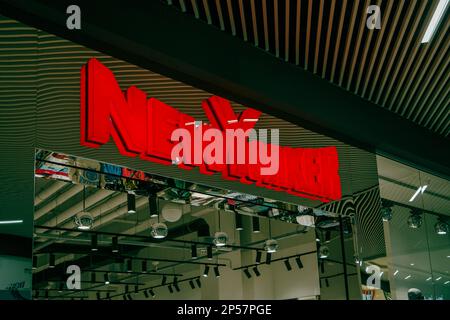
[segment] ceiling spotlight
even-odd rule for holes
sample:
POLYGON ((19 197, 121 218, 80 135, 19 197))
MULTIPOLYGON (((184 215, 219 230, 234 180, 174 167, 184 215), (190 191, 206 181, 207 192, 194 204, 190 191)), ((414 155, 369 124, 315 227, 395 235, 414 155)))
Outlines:
POLYGON ((144 294, 144 296, 147 300, 149 297, 148 292, 145 290, 143 292, 144 294))
POLYGON ((247 267, 246 269, 243 270, 245 271, 243 271, 246 276, 246 277, 250 279, 251 278, 251 274, 248 269, 247 267))
POLYGON ((114 253, 118 253, 119 251, 118 238, 119 237, 116 236, 112 237, 112 252, 114 253))
POLYGON ((419 212, 415 211, 412 211, 407 221, 408 226, 413 229, 417 229, 421 227, 422 223, 422 216, 419 212))
POLYGON ((291 265, 288 259, 287 258, 284 262, 285 266, 287 270, 287 271, 291 271, 292 269, 291 265))
POLYGON ((152 224, 152 228, 151 233, 152 237, 156 239, 160 239, 165 238, 168 234, 168 228, 166 224, 159 222, 152 224))
POLYGON ((142 260, 141 266, 142 270, 143 273, 147 273, 147 262, 146 260, 142 260))
POLYGON ((136 213, 136 202, 135 195, 131 193, 127 193, 127 199, 128 213, 136 213))
POLYGON ((98 251, 98 243, 97 234, 92 234, 91 237, 91 251, 98 251))
POLYGON ((154 195, 150 195, 148 199, 149 201, 149 213, 151 218, 159 217, 158 216, 158 212, 157 197, 154 195))
POLYGON ((104 281, 106 285, 109 285, 110 283, 110 281, 108 273, 105 273, 104 276, 104 281))
POLYGON ((172 284, 171 286, 169 283, 168 288, 169 291, 172 295, 173 291, 172 284))
POLYGON ((212 250, 212 246, 208 246, 207 249, 207 256, 208 260, 212 260, 213 256, 212 250))
POLYGON ((167 277, 164 275, 162 278, 162 280, 161 285, 164 286, 165 285, 167 281, 167 277))
POLYGON ((202 287, 201 283, 200 278, 198 278, 196 279, 196 283, 199 289, 200 288, 202 287))
POLYGON ((239 231, 243 230, 243 226, 242 215, 236 212, 235 213, 235 229, 239 231))
POLYGON ((207 264, 204 269, 203 276, 204 277, 208 277, 209 270, 209 266, 207 264))
POLYGON ((319 258, 324 259, 328 258, 328 257, 330 253, 329 248, 326 246, 321 246, 319 250, 319 258))
POLYGON ((198 255, 197 257, 197 246, 194 244, 192 244, 191 247, 191 258, 193 259, 197 259, 198 255))
POLYGON ((277 250, 279 246, 278 247, 278 242, 274 239, 269 239, 265 241, 265 245, 264 248, 267 252, 268 253, 275 253, 277 250))
POLYGON ((127 266, 126 271, 128 272, 132 272, 132 261, 133 260, 129 259, 127 261, 127 266))
POLYGON ((191 288, 191 289, 195 289, 195 285, 192 279, 191 281, 190 279, 189 284, 191 288))
POLYGON ((228 236, 227 233, 220 231, 215 233, 215 236, 213 241, 216 246, 218 247, 222 247, 226 246, 228 240, 228 236))
POLYGON ((74 217, 75 223, 78 229, 81 230, 89 230, 92 228, 93 224, 93 219, 92 215, 87 212, 81 212, 74 217))
POLYGON ((214 273, 217 279, 218 278, 220 277, 220 274, 218 266, 215 266, 214 269, 214 273))
POLYGON ((262 252, 258 250, 256 253, 256 263, 259 264, 261 263, 262 256, 262 252))
POLYGON ((295 260, 299 269, 302 269, 303 268, 303 264, 301 260, 301 258, 299 255, 295 260))
POLYGON ((265 262, 268 266, 271 262, 271 253, 269 252, 267 252, 266 257, 266 262, 265 262))
POLYGON ((253 233, 260 233, 261 229, 260 231, 260 222, 258 217, 254 216, 252 218, 252 223, 253 233))
POLYGON ((49 268, 55 268, 55 256, 54 254, 50 254, 49 257, 49 268))
POLYGON ((254 268, 253 266, 253 270, 256 276, 259 277, 261 275, 256 265, 254 268))
POLYGON ((436 234, 441 235, 446 235, 449 231, 449 225, 444 221, 440 218, 439 218, 437 223, 436 223, 434 227, 435 229, 436 234))
POLYGON ((390 221, 392 218, 392 209, 393 203, 390 201, 383 199, 382 198, 381 207, 381 213, 383 221, 390 221))
POLYGON ((156 295, 153 289, 150 289, 149 292, 153 299, 156 295))

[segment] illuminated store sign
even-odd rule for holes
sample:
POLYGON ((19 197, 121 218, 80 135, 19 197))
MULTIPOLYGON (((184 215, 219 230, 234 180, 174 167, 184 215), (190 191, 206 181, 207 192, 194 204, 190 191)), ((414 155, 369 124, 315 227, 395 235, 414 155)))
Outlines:
POLYGON ((267 143, 267 130, 259 129, 259 137, 254 127, 262 112, 249 108, 239 114, 235 114, 228 100, 214 96, 202 102, 202 106, 210 122, 209 124, 198 121, 191 117, 154 98, 148 99, 144 92, 133 86, 122 92, 112 72, 96 59, 90 59, 81 71, 81 145, 96 148, 108 142, 111 135, 121 154, 132 157, 138 156, 142 159, 168 165, 175 165, 188 170, 198 166, 200 173, 211 175, 220 172, 223 178, 249 184, 254 183, 258 186, 290 193, 298 196, 325 201, 341 199, 341 189, 338 171, 338 159, 336 147, 314 148, 293 148, 278 145, 277 130, 271 130, 271 139, 277 143, 267 143))

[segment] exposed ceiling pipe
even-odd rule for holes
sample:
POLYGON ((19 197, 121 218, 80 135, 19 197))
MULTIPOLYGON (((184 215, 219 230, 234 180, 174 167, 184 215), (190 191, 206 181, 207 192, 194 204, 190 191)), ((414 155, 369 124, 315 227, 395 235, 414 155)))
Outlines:
MULTIPOLYGON (((78 213, 83 210, 83 205, 82 201, 81 201, 63 212, 57 215, 57 219, 52 219, 43 224, 46 226, 56 226, 66 221, 71 218, 78 213)), ((114 192, 109 190, 100 189, 92 195, 86 198, 85 203, 87 208, 94 205, 98 202, 111 195, 114 192)), ((81 189, 83 188, 83 185, 80 185, 81 189)))
POLYGON ((34 220, 36 220, 53 210, 57 207, 83 190, 83 186, 81 185, 73 185, 69 190, 61 194, 46 205, 38 210, 34 212, 34 220))
POLYGON ((52 185, 41 192, 37 195, 36 195, 34 203, 35 207, 41 203, 57 192, 64 187, 67 186, 67 183, 60 181, 56 180, 52 185))

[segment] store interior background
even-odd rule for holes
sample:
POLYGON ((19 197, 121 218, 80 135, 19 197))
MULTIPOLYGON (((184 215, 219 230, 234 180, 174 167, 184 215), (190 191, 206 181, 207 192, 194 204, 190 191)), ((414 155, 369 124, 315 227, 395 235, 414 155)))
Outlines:
MULTIPOLYGON (((34 174, 36 148, 60 152, 177 178, 182 174, 184 179, 209 185, 212 181, 200 174, 181 172, 177 169, 121 157, 112 142, 98 150, 85 149, 79 145, 79 69, 89 58, 96 57, 112 69, 123 89, 134 84, 151 95, 200 120, 205 120, 201 105, 202 100, 209 97, 209 93, 107 56, 2 16, 1 25, 9 28, 2 39, 5 50, 0 64, 8 84, 0 98, 4 106, 19 110, 13 120, 2 120, 2 125, 15 135, 1 135, 1 145, 4 155, 1 160, 2 167, 11 169, 1 171, 3 213, 26 212, 23 224, 6 228, 0 225, 0 234, 9 240, 13 236, 30 238, 34 231, 32 213, 38 211, 46 203, 39 203, 37 196, 55 181, 43 181, 34 174)), ((362 299, 363 282, 366 265, 376 264, 386 271, 381 278, 390 285, 391 299, 407 299, 407 289, 414 287, 420 288, 428 299, 449 299, 449 236, 436 236, 434 228, 436 216, 423 213, 423 225, 417 229, 408 228, 409 209, 396 205, 392 207, 392 220, 383 222, 380 198, 448 216, 450 193, 448 181, 379 157, 367 152, 264 114, 259 126, 280 128, 281 144, 302 147, 337 146, 341 165, 340 170, 344 198, 341 204, 323 205, 317 202, 277 193, 272 191, 215 179, 214 184, 218 187, 275 199, 312 208, 320 208, 352 217, 352 234, 345 242, 346 259, 351 265, 347 271, 349 278, 349 298, 362 299), (409 200, 417 187, 428 184, 427 191, 419 196, 412 205, 409 200), (344 206, 349 202, 353 202, 353 206, 344 206)), ((292 271, 287 271, 283 261, 261 266, 261 276, 247 279, 242 271, 221 270, 221 279, 214 279, 212 270, 202 289, 193 290, 185 283, 182 291, 171 294, 167 289, 160 290, 158 298, 277 299, 305 298, 346 299, 343 277, 329 279, 329 286, 318 278, 343 272, 341 264, 329 264, 323 274, 316 255, 302 257, 304 269, 298 269, 292 259, 292 271), (240 288, 236 296, 230 288, 240 288)), ((37 297, 32 282, 32 247, 30 239, 26 258, 23 254, 11 260, 4 258, 0 267, 2 290, 15 283, 26 283, 20 288, 25 298, 37 297)), ((316 248, 316 230, 306 232, 284 243, 280 241, 280 257, 316 248)), ((251 253, 225 253, 220 258, 249 263, 255 259, 251 253)), ((298 225, 278 222, 274 223, 274 232, 281 234, 297 229, 298 225)), ((261 235, 247 235, 246 243, 260 242, 268 230, 263 217, 261 235)), ((338 237, 329 244, 330 252, 342 258, 338 237)), ((23 249, 12 246, 1 249, 10 257, 23 249)), ((186 270, 186 276, 201 277, 202 266, 194 270, 186 270)), ((215 230, 215 213, 209 213, 210 229, 215 230)), ((47 256, 38 258, 42 268, 48 268, 47 256)), ((48 285, 58 295, 59 285, 51 281, 48 285)), ((87 298, 97 299, 95 292, 88 294, 87 298)), ((37 298, 46 298, 44 289, 37 298)), ((243 106, 233 103, 237 112, 243 106)), ((224 225, 232 227, 234 223, 224 221, 224 225)), ((79 191, 73 201, 80 201, 79 191)), ((12 298, 6 292, 3 298, 12 298)), ((126 226, 132 223, 120 221, 126 226)), ((134 287, 130 286, 129 291, 133 293, 134 287)), ((232 229, 227 234, 236 234, 232 229)), ((136 298, 145 298, 142 293, 136 298)))

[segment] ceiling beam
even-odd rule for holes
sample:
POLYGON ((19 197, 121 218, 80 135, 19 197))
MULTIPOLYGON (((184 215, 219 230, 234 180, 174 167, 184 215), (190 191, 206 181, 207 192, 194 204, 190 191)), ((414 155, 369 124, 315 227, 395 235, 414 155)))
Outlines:
POLYGON ((314 131, 327 135, 358 147, 390 157, 423 170, 435 173, 446 178, 450 178, 450 155, 449 140, 351 93, 293 65, 284 62, 244 41, 223 32, 157 1, 138 2, 130 1, 109 1, 107 6, 99 6, 93 1, 81 3, 82 21, 82 30, 67 30, 66 25, 66 8, 77 1, 47 1, 1 0, 0 13, 54 34, 143 67, 252 107, 314 131))

